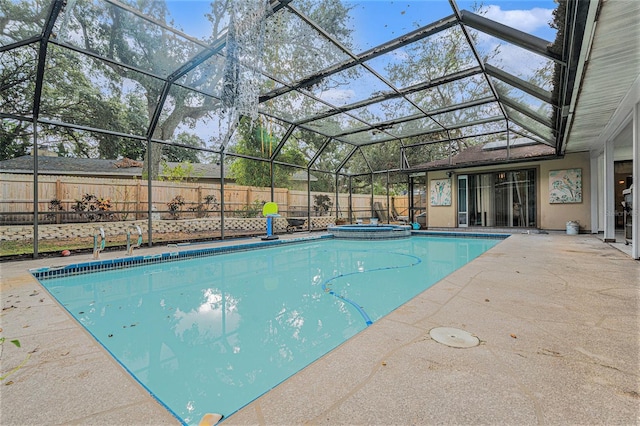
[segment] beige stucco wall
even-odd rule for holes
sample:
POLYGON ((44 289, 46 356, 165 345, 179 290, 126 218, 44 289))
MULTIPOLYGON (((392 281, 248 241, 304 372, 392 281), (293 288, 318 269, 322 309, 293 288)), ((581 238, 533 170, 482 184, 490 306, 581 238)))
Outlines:
POLYGON ((580 225, 580 232, 590 232, 590 162, 589 153, 580 153, 570 154, 556 160, 538 161, 460 169, 455 169, 455 174, 452 178, 452 201, 451 206, 431 206, 429 195, 431 181, 437 179, 447 179, 447 171, 436 171, 427 173, 427 182, 425 190, 427 191, 427 226, 433 228, 457 226, 457 175, 527 169, 535 169, 537 182, 537 228, 548 230, 565 230, 567 221, 578 221, 580 225), (582 170, 582 202, 567 204, 549 204, 549 172, 553 170, 573 169, 578 168, 582 170))
POLYGON ((540 163, 539 183, 538 186, 540 213, 538 222, 538 226, 543 229, 552 230, 562 230, 566 229, 566 221, 578 221, 580 225, 580 232, 590 231, 590 196, 591 192, 590 183, 590 160, 589 153, 578 153, 576 154, 568 154, 562 159, 547 161, 540 163), (549 172, 553 170, 570 169, 578 168, 582 170, 582 203, 560 204, 549 204, 549 172))
POLYGON ((457 227, 457 221, 456 207, 457 197, 457 179, 449 178, 444 171, 429 172, 425 190, 427 194, 426 200, 427 204, 427 222, 429 227, 457 227), (451 205, 449 206, 431 206, 430 195, 431 181, 438 179, 451 179, 452 196, 451 205))

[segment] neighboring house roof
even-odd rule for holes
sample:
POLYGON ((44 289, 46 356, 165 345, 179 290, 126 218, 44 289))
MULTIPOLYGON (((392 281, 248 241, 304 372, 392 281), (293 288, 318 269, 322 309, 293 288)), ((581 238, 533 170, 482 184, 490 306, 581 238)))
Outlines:
POLYGON ((517 161, 539 159, 547 159, 555 155, 555 148, 542 144, 528 144, 521 141, 512 144, 507 153, 505 143, 493 142, 483 145, 472 146, 451 157, 451 162, 446 158, 416 165, 411 170, 418 170, 441 169, 464 166, 471 167, 480 165, 499 164, 503 164, 508 158, 508 161, 517 161))
MULTIPOLYGON (((41 155, 38 159, 38 170, 40 174, 88 176, 133 177, 142 177, 142 162, 128 159, 112 160, 47 156, 41 155)), ((0 161, 0 173, 8 173, 29 174, 33 173, 33 156, 26 155, 7 160, 0 161)), ((203 179, 220 179, 220 165, 213 164, 191 163, 193 167, 193 177, 203 179)), ((307 171, 299 170, 292 175, 292 181, 307 181, 307 171)), ((167 162, 168 167, 174 167, 182 163, 172 162, 167 162)), ((228 169, 225 169, 225 178, 229 179, 228 169)), ((311 175, 311 181, 317 181, 315 177, 311 175)))
MULTIPOLYGON (((299 170, 295 172, 291 175, 291 180, 296 181, 307 181, 307 177, 308 175, 307 171, 303 170, 299 170)), ((309 179, 311 182, 315 182, 318 180, 317 177, 313 176, 314 175, 309 175, 309 179)))
MULTIPOLYGON (((86 175, 103 175, 126 176, 140 176, 142 167, 124 167, 120 168, 115 165, 119 160, 56 157, 48 156, 38 156, 38 171, 42 174, 63 174, 86 175)), ((7 173, 33 173, 34 162, 34 157, 29 155, 19 157, 2 161, 0 161, 0 172, 7 173)))

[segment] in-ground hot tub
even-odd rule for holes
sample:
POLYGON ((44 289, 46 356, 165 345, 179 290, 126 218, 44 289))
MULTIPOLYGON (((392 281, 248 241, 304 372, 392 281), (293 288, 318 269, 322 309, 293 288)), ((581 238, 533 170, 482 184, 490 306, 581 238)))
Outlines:
POLYGON ((328 227, 328 231, 336 238, 349 239, 362 239, 366 240, 379 239, 384 239, 405 238, 411 236, 411 226, 407 225, 384 225, 362 224, 356 225, 344 225, 328 227))

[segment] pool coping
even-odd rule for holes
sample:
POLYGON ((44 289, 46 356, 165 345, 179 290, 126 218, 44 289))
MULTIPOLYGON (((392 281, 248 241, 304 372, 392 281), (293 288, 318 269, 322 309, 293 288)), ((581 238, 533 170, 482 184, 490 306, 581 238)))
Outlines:
POLYGON ((413 230, 411 235, 420 236, 428 236, 447 237, 468 238, 491 239, 501 239, 501 240, 509 238, 513 233, 499 233, 477 232, 448 231, 420 230, 413 230))

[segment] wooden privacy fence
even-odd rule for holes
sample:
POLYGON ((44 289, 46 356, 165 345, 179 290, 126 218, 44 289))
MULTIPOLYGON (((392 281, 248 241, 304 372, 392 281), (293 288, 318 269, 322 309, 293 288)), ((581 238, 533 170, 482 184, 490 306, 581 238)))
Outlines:
MULTIPOLYGON (((147 217, 149 194, 147 181, 137 179, 103 178, 67 176, 38 175, 38 208, 41 222, 58 223, 85 222, 91 220, 105 221, 116 220, 140 220, 147 217), (93 195, 99 201, 97 210, 79 210, 77 204, 86 194, 93 195), (59 204, 51 202, 58 199, 59 204)), ((151 192, 153 210, 163 219, 182 219, 220 215, 221 201, 221 185, 216 183, 153 181, 151 192)), ((7 224, 32 222, 33 204, 33 176, 22 174, 2 174, 0 185, 0 223, 7 224)), ((225 216, 254 217, 261 215, 261 203, 271 200, 271 188, 241 186, 233 184, 224 184, 224 202, 225 216)), ((341 193, 336 201, 335 193, 311 192, 310 201, 311 216, 328 216, 348 218, 349 204, 349 194, 341 193), (328 210, 316 209, 314 196, 327 195, 332 205, 328 210)), ((307 191, 274 188, 274 200, 283 216, 306 217, 310 207, 307 191)), ((377 195, 372 198, 370 194, 351 194, 352 219, 372 217, 374 204, 387 210, 387 195, 377 195)), ((408 207, 407 195, 390 197, 391 205, 390 214, 405 215, 408 207)))

